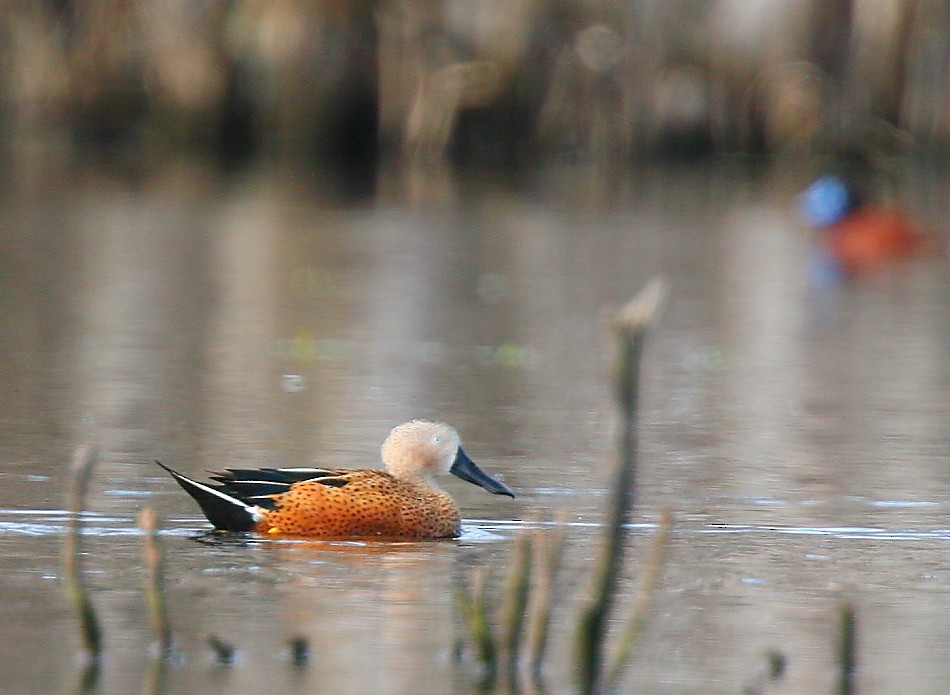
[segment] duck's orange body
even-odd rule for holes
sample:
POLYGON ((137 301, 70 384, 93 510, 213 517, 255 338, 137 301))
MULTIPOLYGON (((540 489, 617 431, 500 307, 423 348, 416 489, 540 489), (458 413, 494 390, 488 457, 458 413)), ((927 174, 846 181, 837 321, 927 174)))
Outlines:
POLYGON ((196 501, 218 531, 254 531, 262 534, 325 538, 391 538, 424 539, 457 537, 461 530, 460 512, 452 497, 434 484, 433 475, 450 473, 495 493, 515 497, 505 485, 481 471, 463 451, 456 431, 443 423, 415 420, 394 428, 382 446, 382 458, 387 470, 302 468, 228 469, 211 477, 217 484, 200 483, 162 465, 196 501))
POLYGON ((253 530, 260 533, 329 538, 366 537, 419 538, 445 538, 459 536, 461 521, 460 511, 449 494, 422 481, 410 482, 397 479, 387 472, 376 470, 332 471, 335 480, 346 480, 346 485, 339 487, 326 484, 323 479, 306 480, 292 485, 288 491, 275 497, 276 508, 264 511, 253 530))

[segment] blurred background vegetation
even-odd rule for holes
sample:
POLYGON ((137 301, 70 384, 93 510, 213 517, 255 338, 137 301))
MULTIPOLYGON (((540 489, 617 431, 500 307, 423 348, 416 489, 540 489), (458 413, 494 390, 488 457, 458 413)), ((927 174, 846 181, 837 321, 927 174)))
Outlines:
POLYGON ((726 152, 779 155, 838 150, 853 146, 946 153, 950 144, 950 0, 142 0, 8 0, 0 6, 0 116, 4 154, 14 157, 52 149, 82 156, 104 155, 147 164, 184 152, 204 155, 229 168, 262 158, 284 163, 328 167, 359 176, 371 175, 381 160, 460 163, 509 169, 552 157, 615 161, 643 155, 697 155, 726 152))

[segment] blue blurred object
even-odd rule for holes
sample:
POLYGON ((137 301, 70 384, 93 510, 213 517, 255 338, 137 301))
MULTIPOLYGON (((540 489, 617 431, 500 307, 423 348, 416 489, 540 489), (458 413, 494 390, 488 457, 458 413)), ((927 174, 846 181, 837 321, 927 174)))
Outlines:
POLYGON ((812 287, 822 289, 836 287, 844 281, 846 275, 844 267, 840 261, 828 248, 818 248, 813 250, 809 256, 806 268, 809 281, 812 287))
POLYGON ((839 222, 851 209, 855 202, 846 184, 838 176, 826 175, 818 179, 802 192, 799 207, 800 214, 809 225, 817 227, 827 227, 839 222))

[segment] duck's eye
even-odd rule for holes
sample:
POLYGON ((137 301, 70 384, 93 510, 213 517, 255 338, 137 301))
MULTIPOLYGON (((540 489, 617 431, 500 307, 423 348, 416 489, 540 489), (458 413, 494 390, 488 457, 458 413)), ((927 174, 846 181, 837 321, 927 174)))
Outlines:
POLYGON ((435 444, 441 444, 442 440, 441 436, 439 435, 434 435, 432 438, 432 442, 435 444))

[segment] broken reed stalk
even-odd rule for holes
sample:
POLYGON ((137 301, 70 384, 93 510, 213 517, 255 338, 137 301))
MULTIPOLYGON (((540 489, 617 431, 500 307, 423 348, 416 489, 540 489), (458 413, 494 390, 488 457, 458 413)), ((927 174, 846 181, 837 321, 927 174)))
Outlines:
POLYGON ((590 598, 580 618, 578 632, 578 671, 580 675, 580 691, 586 695, 600 692, 603 673, 603 644, 610 612, 613 606, 617 581, 622 567, 626 527, 634 504, 637 444, 639 373, 642 353, 648 330, 657 314, 665 292, 662 280, 656 277, 615 315, 611 325, 620 345, 615 374, 616 396, 622 419, 619 446, 620 455, 606 527, 606 536, 601 548, 601 555, 596 567, 590 598))
POLYGON ((852 695, 856 692, 855 683, 855 674, 857 665, 856 646, 856 613, 854 605, 849 601, 843 601, 838 608, 838 640, 837 644, 838 672, 839 677, 837 695, 852 695))
POLYGON ((616 686, 624 668, 628 662, 638 638, 644 627, 665 556, 673 523, 673 513, 667 507, 663 512, 640 578, 640 589, 630 615, 623 629, 606 677, 606 689, 611 690, 616 686))
POLYGON ((555 525, 550 533, 536 532, 533 537, 533 546, 536 583, 530 600, 527 633, 524 648, 529 678, 534 682, 539 682, 550 629, 552 608, 556 578, 563 554, 566 531, 567 513, 561 513, 555 521, 555 525))
POLYGON ((150 623, 154 632, 161 660, 170 656, 172 640, 164 589, 163 566, 163 554, 157 534, 157 515, 152 507, 147 506, 141 510, 138 519, 139 527, 144 535, 143 550, 146 567, 146 582, 145 591, 147 610, 150 623))
POLYGON ((68 500, 68 508, 70 512, 70 527, 63 544, 63 574, 66 592, 79 619, 82 639, 89 671, 88 678, 94 681, 97 674, 102 650, 102 631, 82 575, 82 516, 85 505, 85 496, 92 470, 98 458, 98 446, 86 443, 75 450, 70 467, 71 485, 68 500))
POLYGON ((507 578, 501 606, 499 625, 500 629, 499 642, 500 660, 509 683, 516 683, 523 629, 525 624, 526 607, 529 599, 532 569, 531 533, 523 530, 515 540, 512 562, 507 578))
POLYGON ((497 650, 491 626, 487 600, 487 590, 488 568, 483 566, 472 570, 468 594, 463 587, 456 592, 456 600, 459 612, 465 623, 475 648, 476 655, 485 670, 483 680, 487 683, 493 683, 497 674, 497 650))

